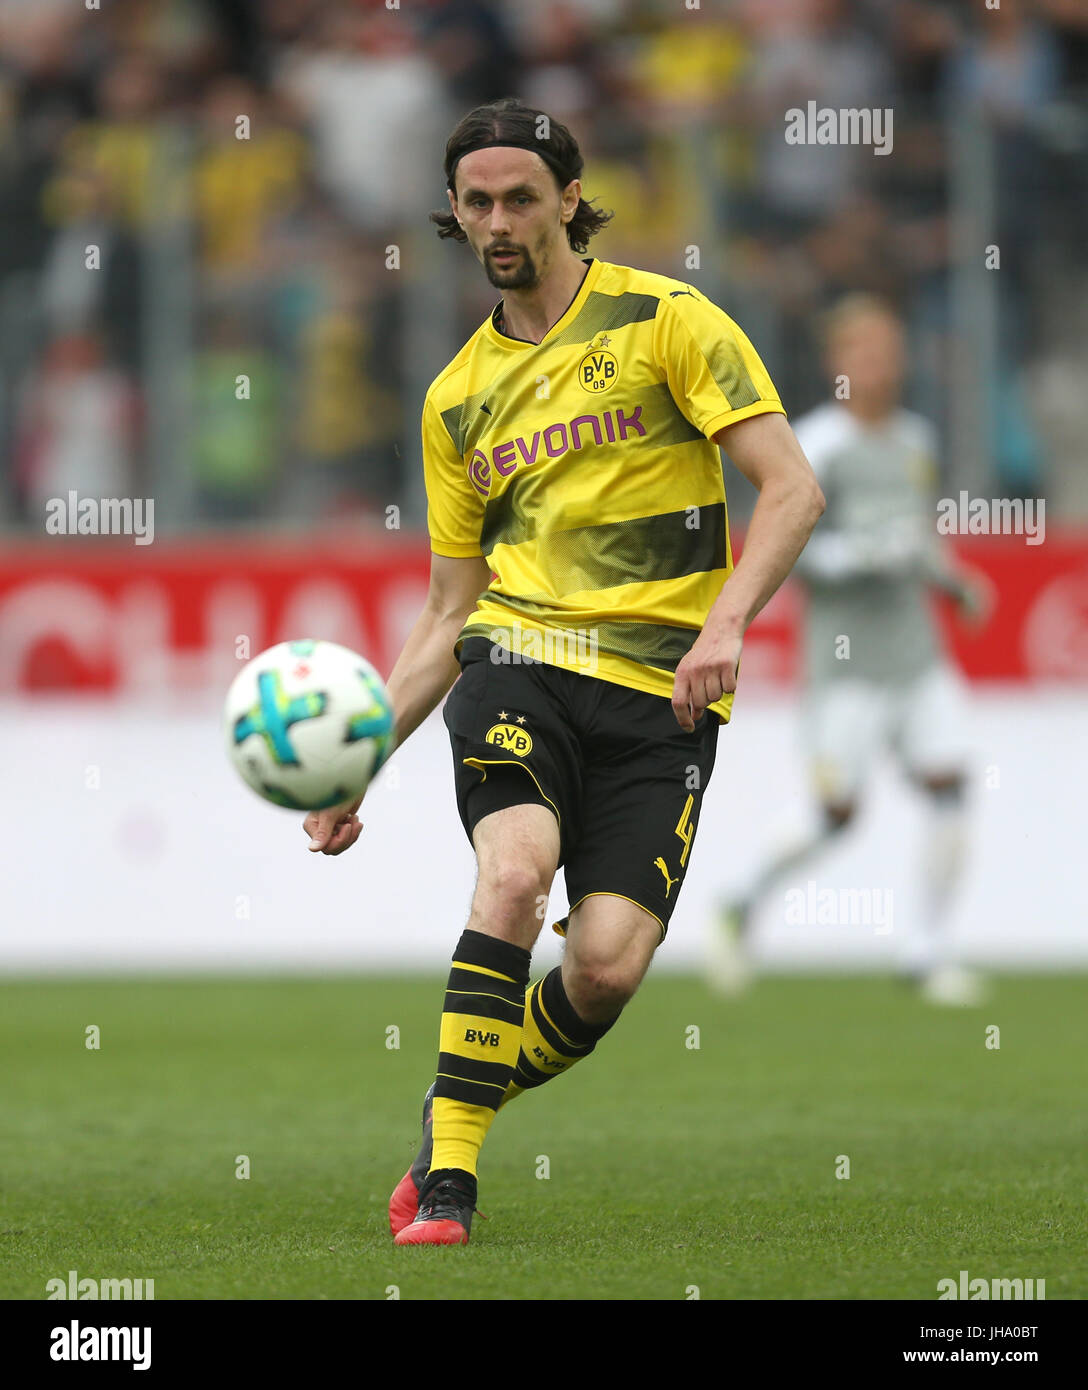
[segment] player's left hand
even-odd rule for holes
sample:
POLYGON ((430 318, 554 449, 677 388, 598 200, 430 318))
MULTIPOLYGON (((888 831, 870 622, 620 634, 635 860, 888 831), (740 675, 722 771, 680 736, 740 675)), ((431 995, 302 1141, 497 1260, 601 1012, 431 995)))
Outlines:
POLYGON ((705 629, 677 667, 671 704, 680 726, 687 732, 693 732, 697 722, 708 707, 724 695, 735 691, 743 638, 739 635, 718 635, 705 629))
POLYGON ((310 837, 309 850, 327 855, 338 855, 351 847, 358 839, 363 827, 357 813, 364 797, 360 796, 349 803, 344 803, 338 806, 308 813, 303 823, 303 829, 310 837))

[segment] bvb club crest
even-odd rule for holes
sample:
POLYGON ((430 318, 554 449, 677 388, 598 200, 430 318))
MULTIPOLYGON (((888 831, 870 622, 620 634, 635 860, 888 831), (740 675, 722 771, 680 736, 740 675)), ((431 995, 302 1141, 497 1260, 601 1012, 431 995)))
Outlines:
POLYGON ((619 366, 616 357, 609 351, 599 348, 594 348, 584 355, 578 365, 578 380, 583 390, 590 394, 598 395, 611 388, 619 377, 619 366))

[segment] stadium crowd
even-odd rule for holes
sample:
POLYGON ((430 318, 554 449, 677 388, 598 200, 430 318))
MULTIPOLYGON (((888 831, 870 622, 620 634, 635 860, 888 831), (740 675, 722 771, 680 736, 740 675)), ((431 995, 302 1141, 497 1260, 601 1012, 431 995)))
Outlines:
POLYGON ((587 253, 690 279, 684 256, 697 227, 721 303, 756 339, 791 415, 812 407, 823 391, 818 315, 845 290, 877 291, 899 306, 911 327, 913 403, 944 425, 958 336, 952 314, 957 193, 952 131, 971 118, 993 163, 993 241, 1001 250, 992 392, 996 427, 992 485, 1004 494, 1051 494, 1070 511, 1088 500, 1067 482, 1063 440, 1083 438, 1085 393, 1073 389, 1088 319, 1088 12, 1078 0, 974 0, 705 0, 695 9, 675 0, 400 0, 104 0, 98 12, 72 0, 0 1, 0 453, 0 524, 40 530, 44 501, 72 489, 98 496, 140 495, 152 474, 147 419, 154 390, 150 302, 162 286, 164 245, 186 279, 184 453, 193 483, 188 524, 303 522, 381 511, 406 490, 407 439, 418 435, 419 404, 403 380, 403 288, 422 252, 458 269, 455 333, 434 347, 439 370, 499 297, 461 251, 436 239, 425 214, 444 205, 441 146, 449 126, 473 105, 513 93, 569 124, 586 154, 585 195, 617 214, 587 253), (891 108, 895 146, 889 158, 859 146, 801 150, 784 140, 785 111, 816 106, 891 108), (251 382, 246 409, 235 395, 240 374, 251 382), (387 264, 390 245, 403 248, 398 274, 387 264))

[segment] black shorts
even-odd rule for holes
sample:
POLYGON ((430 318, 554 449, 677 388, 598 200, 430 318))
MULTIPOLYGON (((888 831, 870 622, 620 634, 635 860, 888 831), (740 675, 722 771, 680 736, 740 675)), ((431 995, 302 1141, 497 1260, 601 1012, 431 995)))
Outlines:
MULTIPOLYGON (((627 898, 658 918, 663 940, 686 873, 703 797, 713 769, 720 721, 715 713, 706 710, 690 734, 679 727, 669 699, 547 663, 522 659, 492 661, 490 640, 472 636, 461 645, 461 672, 442 711, 453 751, 458 811, 470 841, 476 822, 492 812, 528 802, 550 807, 559 822, 560 854, 571 911, 587 896, 604 892, 627 898)), ((566 917, 554 929, 565 934, 566 917)))

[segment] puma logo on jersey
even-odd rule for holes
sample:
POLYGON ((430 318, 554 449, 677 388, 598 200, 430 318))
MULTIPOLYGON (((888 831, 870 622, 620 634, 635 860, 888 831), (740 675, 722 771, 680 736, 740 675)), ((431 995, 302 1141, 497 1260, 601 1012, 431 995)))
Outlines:
POLYGON ((670 297, 676 297, 679 295, 690 295, 691 297, 695 297, 694 292, 689 289, 683 289, 685 290, 674 291, 670 292, 670 297))
POLYGON ((659 868, 665 878, 666 884, 666 897, 667 899, 672 884, 679 882, 679 878, 670 878, 665 860, 660 856, 654 860, 655 866, 659 868))

